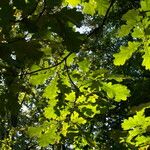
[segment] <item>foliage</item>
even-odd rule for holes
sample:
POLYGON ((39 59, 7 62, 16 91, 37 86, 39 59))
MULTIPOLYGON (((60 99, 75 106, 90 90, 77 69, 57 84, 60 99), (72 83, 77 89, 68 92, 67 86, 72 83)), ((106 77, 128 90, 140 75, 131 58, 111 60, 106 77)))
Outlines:
POLYGON ((148 133, 149 133, 150 119, 150 117, 145 117, 145 114, 144 114, 147 109, 148 109, 150 108, 146 108, 142 109, 143 110, 137 112, 137 114, 132 117, 129 117, 128 120, 126 118, 122 124, 122 128, 125 130, 129 130, 128 131, 129 134, 125 140, 121 140, 124 141, 131 144, 135 145, 137 147, 144 147, 150 144, 149 141, 150 143, 150 137, 148 133))
POLYGON ((19 0, 5 1, 0 1, 0 49, 1 53, 0 58, 0 145, 1 150, 10 149, 103 149, 123 149, 148 147, 150 139, 149 134, 149 103, 133 116, 128 118, 129 115, 133 115, 133 108, 140 103, 145 104, 144 97, 148 101, 150 97, 148 93, 142 89, 145 93, 145 97, 141 96, 139 88, 142 84, 149 89, 149 78, 142 75, 146 73, 149 74, 150 66, 149 53, 150 55, 149 41, 150 14, 149 12, 150 4, 148 0, 119 2, 114 0, 110 1, 106 0, 59 0, 55 1, 43 0, 24 0, 20 2, 19 0), (87 26, 91 32, 82 32, 82 28, 87 26), (123 8, 120 14, 120 11, 125 2, 128 7, 123 8), (132 67, 131 61, 138 61, 132 67), (133 6, 128 3, 136 3, 139 5, 133 6), (116 53, 119 47, 121 52, 116 53), (140 102, 134 102, 140 98, 140 102), (134 77, 134 73, 139 76, 134 77), (122 14, 122 20, 119 18, 122 14), (142 66, 138 65, 142 62, 142 66), (124 65, 121 69, 120 65, 124 65), (121 128, 121 121, 123 130, 121 128))
POLYGON ((140 8, 135 10, 135 9, 130 10, 125 14, 123 15, 122 19, 126 21, 126 24, 121 26, 121 28, 118 33, 118 37, 123 37, 129 34, 130 33, 133 38, 133 41, 128 43, 128 46, 121 46, 120 48, 120 52, 116 54, 114 54, 115 59, 114 62, 115 65, 122 65, 131 57, 134 52, 139 52, 143 53, 143 57, 142 55, 143 60, 142 65, 145 66, 146 69, 150 69, 149 54, 149 27, 150 23, 148 17, 149 19, 150 13, 146 11, 148 11, 149 3, 148 1, 144 1, 142 0, 141 2, 141 6, 140 8), (123 58, 124 59, 119 59, 119 58, 123 58))

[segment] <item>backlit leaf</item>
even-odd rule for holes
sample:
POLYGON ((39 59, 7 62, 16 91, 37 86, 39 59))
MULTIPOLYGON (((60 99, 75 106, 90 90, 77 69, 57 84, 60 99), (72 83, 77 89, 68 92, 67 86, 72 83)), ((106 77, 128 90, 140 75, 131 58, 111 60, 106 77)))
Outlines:
POLYGON ((65 94, 66 98, 66 100, 71 101, 69 102, 74 102, 75 100, 75 92, 72 92, 68 94, 65 94))
POLYGON ((79 62, 78 64, 80 69, 84 72, 85 72, 89 71, 90 67, 89 69, 90 63, 87 59, 83 59, 85 60, 79 62))
POLYGON ((78 116, 80 115, 75 111, 74 111, 71 116, 71 121, 74 123, 85 124, 86 122, 87 121, 83 118, 78 116))
POLYGON ((97 4, 97 7, 99 15, 103 15, 104 16, 105 15, 107 10, 109 6, 109 1, 107 0, 95 0, 97 4))
POLYGON ((126 98, 130 96, 130 92, 129 88, 128 90, 126 86, 119 84, 113 84, 110 82, 108 83, 103 83, 103 90, 106 91, 108 97, 112 99, 114 98, 115 101, 120 102, 122 99, 124 101, 128 99, 126 98))
POLYGON ((85 2, 83 5, 82 3, 83 7, 83 12, 90 15, 94 15, 95 14, 96 4, 94 0, 89 0, 89 2, 85 2))
POLYGON ((68 4, 72 6, 76 6, 76 5, 80 4, 81 0, 67 0, 65 1, 69 3, 68 4))
POLYGON ((138 42, 128 42, 128 46, 127 47, 125 46, 121 46, 120 48, 120 52, 113 55, 115 59, 114 60, 114 64, 118 66, 120 65, 124 65, 125 63, 132 55, 138 48, 140 45, 140 43, 138 42))
POLYGON ((150 1, 148 0, 141 0, 141 4, 140 2, 141 6, 141 8, 143 11, 147 11, 150 10, 150 1))
POLYGON ((45 89, 43 95, 43 97, 49 98, 50 99, 54 99, 57 95, 59 91, 57 85, 57 78, 56 78, 54 79, 50 82, 50 83, 45 89))
POLYGON ((142 56, 143 60, 142 65, 145 66, 146 69, 150 70, 150 47, 148 46, 149 47, 146 46, 144 50, 145 54, 142 56))
POLYGON ((76 57, 75 53, 71 54, 67 59, 67 65, 70 66, 73 62, 75 57, 76 57))
POLYGON ((47 78, 48 80, 49 74, 47 73, 39 73, 41 74, 33 75, 31 76, 29 80, 29 82, 33 85, 38 85, 43 84, 46 80, 47 78))
POLYGON ((136 21, 139 21, 140 17, 138 15, 139 11, 138 13, 138 10, 132 9, 133 10, 129 10, 126 14, 124 14, 122 18, 127 21, 127 24, 130 25, 134 25, 138 22, 136 21))
POLYGON ((126 25, 122 25, 118 32, 117 36, 119 37, 123 37, 128 35, 133 27, 134 26, 126 25))

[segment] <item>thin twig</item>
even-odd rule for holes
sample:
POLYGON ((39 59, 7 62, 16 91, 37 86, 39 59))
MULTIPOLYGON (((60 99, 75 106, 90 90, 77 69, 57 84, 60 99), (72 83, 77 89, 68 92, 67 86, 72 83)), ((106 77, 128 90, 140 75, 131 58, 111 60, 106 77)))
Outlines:
POLYGON ((45 0, 43 1, 44 5, 43 3, 43 8, 41 12, 39 14, 37 19, 36 20, 37 23, 41 17, 44 13, 46 8, 46 4, 45 0))
POLYGON ((69 73, 69 68, 68 68, 66 60, 65 61, 65 66, 67 75, 71 83, 78 92, 79 90, 79 89, 75 83, 73 81, 69 73))
POLYGON ((110 10, 114 4, 115 2, 115 0, 112 0, 107 10, 102 22, 99 26, 92 31, 91 30, 91 34, 90 32, 87 37, 89 38, 89 37, 93 36, 93 35, 98 33, 100 30, 102 34, 103 30, 103 27, 105 24, 107 20, 109 12, 110 12, 110 10))
POLYGON ((46 68, 42 68, 31 72, 28 72, 22 75, 29 75, 37 73, 41 71, 47 70, 58 66, 64 62, 72 53, 71 51, 67 56, 64 57, 61 61, 56 64, 46 68))

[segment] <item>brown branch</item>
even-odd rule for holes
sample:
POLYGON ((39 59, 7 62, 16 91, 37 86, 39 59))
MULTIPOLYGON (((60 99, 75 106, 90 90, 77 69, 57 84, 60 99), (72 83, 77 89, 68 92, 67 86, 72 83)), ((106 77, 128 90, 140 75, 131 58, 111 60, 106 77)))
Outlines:
POLYGON ((43 68, 30 72, 28 72, 22 75, 29 75, 37 73, 41 71, 47 70, 58 66, 64 62, 72 53, 71 51, 67 56, 64 57, 61 61, 56 64, 49 67, 43 68))
POLYGON ((7 43, 10 44, 15 43, 21 41, 25 41, 25 39, 27 35, 24 35, 24 37, 16 38, 12 39, 14 40, 6 41, 6 45, 7 43))
POLYGON ((36 10, 40 1, 41 0, 37 0, 37 2, 35 6, 33 8, 25 18, 28 18, 28 16, 31 16, 36 10))
POLYGON ((38 17, 35 22, 37 23, 41 17, 44 13, 46 8, 46 4, 45 0, 43 1, 44 5, 43 3, 43 8, 41 12, 39 13, 38 17))
POLYGON ((69 68, 68 68, 66 60, 65 61, 65 66, 67 75, 71 83, 78 92, 79 90, 79 89, 75 83, 73 81, 69 73, 69 68))
MULTIPOLYGON (((68 77, 70 81, 73 86, 75 91, 75 96, 74 107, 75 109, 76 102, 80 94, 81 93, 79 88, 73 81, 69 73, 69 68, 68 68, 66 60, 65 61, 65 66, 67 74, 68 77)), ((73 110, 74 110, 74 109, 73 108, 73 110)))

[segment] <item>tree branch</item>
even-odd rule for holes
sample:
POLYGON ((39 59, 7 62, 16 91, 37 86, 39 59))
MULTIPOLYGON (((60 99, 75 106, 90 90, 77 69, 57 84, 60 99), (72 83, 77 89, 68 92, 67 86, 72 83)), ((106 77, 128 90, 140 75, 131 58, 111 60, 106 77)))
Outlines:
POLYGON ((37 23, 41 17, 44 13, 46 8, 46 4, 45 0, 43 2, 43 8, 41 12, 39 13, 38 17, 35 22, 37 23))
POLYGON ((29 75, 37 73, 41 71, 47 70, 58 66, 64 62, 72 53, 71 51, 67 56, 64 57, 61 61, 56 64, 49 67, 43 68, 30 72, 24 73, 26 74, 20 74, 23 75, 29 75))
POLYGON ((110 10, 114 4, 116 0, 111 0, 110 4, 103 19, 102 23, 96 28, 92 31, 91 30, 91 34, 90 32, 87 37, 89 38, 90 37, 96 34, 97 34, 100 30, 102 34, 103 30, 103 27, 105 24, 107 20, 109 12, 110 12, 110 10))
POLYGON ((69 68, 68 68, 66 60, 65 61, 65 66, 67 74, 68 77, 71 83, 78 92, 79 90, 79 89, 75 83, 73 81, 69 73, 69 68))

